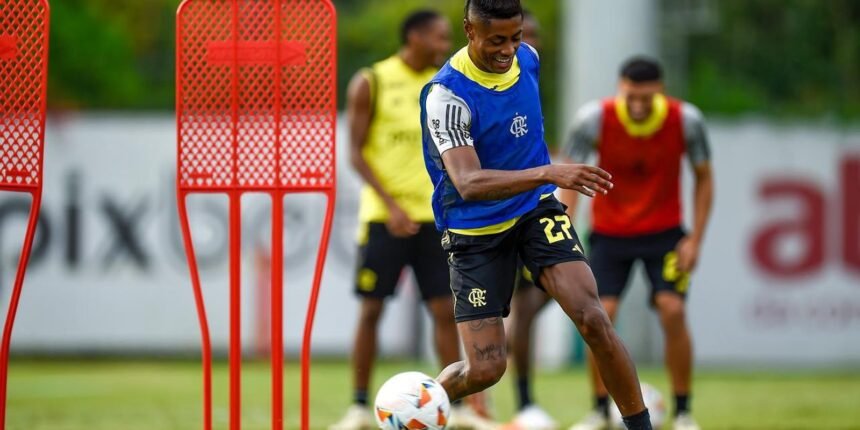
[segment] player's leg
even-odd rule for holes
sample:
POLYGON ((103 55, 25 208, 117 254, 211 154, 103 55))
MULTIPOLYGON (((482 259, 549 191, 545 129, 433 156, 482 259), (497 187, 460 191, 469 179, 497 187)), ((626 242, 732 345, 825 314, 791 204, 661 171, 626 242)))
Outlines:
MULTIPOLYGON (((431 299, 426 302, 434 322, 434 341, 437 354, 444 368, 460 360, 460 346, 457 326, 454 319, 453 306, 450 289, 447 296, 431 299)), ((453 401, 449 419, 449 428, 458 429, 482 430, 495 428, 494 424, 489 419, 485 397, 481 391, 471 395, 466 398, 453 401)))
POLYGON ((682 413, 689 413, 688 397, 691 391, 692 365, 692 343, 686 320, 685 304, 681 297, 670 292, 657 292, 655 299, 655 304, 657 308, 661 325, 665 336, 665 362, 669 375, 675 397, 675 415, 682 413))
POLYGON ((676 271, 677 258, 674 250, 677 244, 684 236, 684 232, 679 228, 655 235, 651 241, 651 251, 644 261, 646 269, 652 288, 652 303, 656 308, 665 339, 665 362, 673 390, 675 406, 676 428, 687 430, 697 429, 698 427, 690 415, 690 401, 693 363, 692 342, 687 323, 685 301, 690 275, 676 271))
POLYGON ((501 316, 459 322, 457 326, 466 356, 464 361, 455 362, 444 369, 437 379, 445 388, 452 401, 484 390, 498 382, 505 373, 507 361, 503 320, 501 316))
POLYGON ((519 242, 519 251, 532 273, 539 273, 538 283, 549 295, 555 299, 575 325, 593 352, 598 369, 609 392, 616 401, 627 426, 632 429, 650 429, 650 419, 642 398, 638 377, 632 360, 613 327, 598 298, 596 282, 583 254, 581 245, 561 204, 553 198, 545 200, 522 220, 519 242))
POLYGON ((535 286, 529 271, 523 265, 519 271, 514 295, 512 299, 511 310, 512 308, 508 335, 512 362, 516 374, 517 384, 517 392, 520 410, 532 404, 532 397, 530 387, 530 382, 532 367, 532 348, 533 342, 532 338, 534 322, 540 311, 550 299, 546 293, 535 286))
POLYGON ((446 390, 452 405, 447 428, 461 430, 493 430, 498 426, 480 413, 473 406, 476 400, 483 400, 482 392, 497 382, 504 374, 507 361, 504 342, 504 327, 501 316, 458 323, 458 330, 464 346, 465 360, 453 363, 445 368, 437 378, 446 390))
POLYGON ((406 262, 406 240, 391 236, 383 223, 369 223, 366 243, 361 249, 356 281, 356 294, 362 299, 352 356, 355 394, 354 402, 367 405, 367 395, 377 348, 377 333, 378 323, 382 315, 384 300, 393 294, 406 262))
POLYGON ((435 350, 441 365, 444 367, 460 359, 459 348, 458 334, 453 312, 453 302, 449 291, 448 296, 431 298, 426 301, 426 305, 431 316, 433 322, 434 334, 433 332, 435 350))
POLYGON ((443 370, 438 379, 445 388, 452 401, 483 390, 495 384, 503 376, 507 364, 506 343, 502 318, 508 315, 516 270, 516 239, 511 230, 506 232, 484 236, 470 236, 446 232, 441 243, 449 255, 448 262, 450 267, 451 287, 455 297, 455 318, 465 354, 465 360, 454 363, 443 370))
POLYGON ((409 239, 409 246, 408 263, 413 269, 422 298, 432 318, 434 330, 434 347, 443 368, 460 359, 459 342, 456 324, 454 318, 454 305, 450 287, 450 279, 446 252, 440 247, 441 235, 432 223, 426 223, 421 225, 419 233, 409 239))
MULTIPOLYGON (((592 233, 589 238, 589 261, 591 269, 597 283, 598 294, 601 302, 611 321, 615 321, 621 296, 626 287, 634 260, 629 252, 629 246, 624 239, 609 237, 596 233, 592 233)), ((589 374, 593 392, 593 411, 577 424, 572 430, 588 430, 605 427, 608 423, 609 413, 609 393, 600 375, 592 352, 589 348, 587 355, 589 374)))
POLYGON ((613 327, 597 296, 596 283, 586 262, 566 262, 543 268, 540 281, 547 291, 560 305, 575 324, 594 355, 600 375, 608 390, 618 405, 623 417, 634 416, 645 411, 638 379, 632 360, 613 327))
MULTIPOLYGON (((591 350, 588 347, 586 356, 593 397, 593 402, 594 412, 598 414, 601 422, 607 422, 609 415, 609 393, 600 375, 595 359, 591 350)), ((617 313, 619 302, 618 298, 614 297, 610 298, 601 298, 600 300, 602 305, 606 311, 609 318, 614 323, 617 313)), ((597 421, 592 418, 591 421, 597 421)))
MULTIPOLYGON (((450 290, 448 290, 448 297, 439 297, 426 301, 434 322, 434 340, 437 354, 444 368, 460 360, 460 346, 457 326, 454 319, 453 306, 450 290)), ((494 424, 489 420, 485 396, 480 391, 467 397, 452 401, 452 407, 447 427, 454 429, 462 429, 481 430, 495 428, 494 424)))
POLYGON ((532 373, 533 329, 536 318, 545 305, 549 302, 550 298, 545 292, 535 286, 531 273, 527 268, 521 265, 517 278, 517 284, 512 301, 508 340, 511 359, 515 372, 515 386, 518 403, 518 411, 512 423, 518 428, 529 429, 552 429, 557 427, 557 423, 553 420, 551 416, 537 405, 532 395, 532 373))
MULTIPOLYGON (((418 234, 410 238, 409 263, 415 273, 419 289, 433 320, 434 332, 434 343, 436 351, 443 368, 460 360, 460 343, 454 313, 454 301, 451 289, 447 253, 440 245, 441 236, 433 223, 422 224, 418 234)), ((481 395, 476 394, 463 401, 463 399, 453 401, 448 423, 448 427, 454 429, 462 429, 481 430, 493 428, 493 424, 479 412, 486 413, 486 406, 481 395)))
POLYGON ((374 419, 368 408, 369 398, 369 386, 377 350, 377 334, 378 324, 383 312, 385 299, 393 294, 403 268, 406 263, 406 247, 405 240, 391 236, 383 223, 369 223, 360 241, 359 260, 355 281, 355 290, 360 299, 360 307, 351 356, 353 387, 353 403, 341 420, 331 426, 329 430, 354 430, 370 428, 374 425, 374 419))
POLYGON ((369 385, 373 364, 376 358, 377 344, 377 333, 378 323, 382 315, 384 299, 373 297, 362 297, 352 351, 353 388, 354 386, 353 403, 363 406, 368 406, 369 385))

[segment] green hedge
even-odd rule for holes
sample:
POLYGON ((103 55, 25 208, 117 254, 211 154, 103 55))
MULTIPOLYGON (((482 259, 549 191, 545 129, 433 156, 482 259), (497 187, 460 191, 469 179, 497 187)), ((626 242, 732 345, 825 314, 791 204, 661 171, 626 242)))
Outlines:
MULTIPOLYGON (((163 110, 172 108, 174 100, 174 19, 179 0, 81 0, 76 2, 54 1, 52 5, 52 21, 49 105, 56 109, 80 109, 115 110, 152 109, 163 110)), ((410 11, 420 8, 436 8, 451 18, 455 37, 455 49, 465 43, 462 28, 462 0, 335 0, 339 15, 338 35, 339 39, 339 105, 343 107, 343 97, 347 81, 356 70, 386 57, 399 48, 399 24, 410 11)), ((544 56, 545 105, 549 107, 547 130, 554 131, 555 82, 556 60, 556 40, 554 36, 557 2, 550 0, 530 0, 525 3, 532 8, 545 27, 544 56)))
POLYGON ((69 109, 168 109, 173 105, 174 56, 174 19, 177 0, 96 0, 72 1, 59 0, 52 2, 52 28, 50 40, 49 102, 53 108, 69 109))
POLYGON ((721 0, 714 3, 718 16, 719 28, 711 34, 691 36, 689 40, 689 98, 705 111, 728 115, 755 113, 778 117, 831 117, 846 120, 860 118, 860 2, 852 0, 721 0))
MULTIPOLYGON (((833 117, 856 121, 860 114, 860 0, 721 0, 708 3, 717 16, 718 28, 708 34, 664 34, 664 38, 682 37, 688 50, 686 96, 710 114, 733 115, 756 113, 779 117, 833 117)), ((174 16, 179 0, 53 0, 49 104, 54 108, 93 109, 169 109, 173 106, 174 64, 174 16)), ((408 12, 420 7, 435 7, 451 17, 457 47, 464 43, 461 24, 463 0, 335 0, 339 13, 339 92, 342 98, 346 82, 357 69, 389 55, 398 48, 398 24, 408 12)), ((560 0, 524 0, 525 5, 534 11, 544 27, 543 70, 544 103, 551 143, 557 122, 555 115, 559 90, 558 60, 561 53, 558 42, 560 0)), ((679 0, 663 0, 663 8, 672 8, 679 0)))

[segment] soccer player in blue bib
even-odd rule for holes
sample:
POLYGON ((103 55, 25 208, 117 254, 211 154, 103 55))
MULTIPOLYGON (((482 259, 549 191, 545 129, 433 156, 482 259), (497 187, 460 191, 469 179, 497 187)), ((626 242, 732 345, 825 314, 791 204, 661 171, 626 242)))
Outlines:
POLYGON ((574 190, 589 196, 608 192, 612 187, 610 174, 591 165, 551 164, 545 139, 538 83, 539 57, 532 47, 521 44, 523 18, 520 0, 466 0, 464 26, 469 45, 457 52, 421 92, 421 117, 425 163, 434 187, 432 202, 437 229, 443 232, 442 245, 448 255, 457 324, 467 359, 448 366, 438 378, 453 401, 493 386, 504 374, 507 360, 505 335, 502 320, 509 312, 519 256, 526 265, 539 286, 559 303, 593 351, 600 372, 629 429, 651 429, 648 411, 644 405, 635 368, 599 301, 594 280, 581 245, 562 204, 552 196, 557 187, 574 190))

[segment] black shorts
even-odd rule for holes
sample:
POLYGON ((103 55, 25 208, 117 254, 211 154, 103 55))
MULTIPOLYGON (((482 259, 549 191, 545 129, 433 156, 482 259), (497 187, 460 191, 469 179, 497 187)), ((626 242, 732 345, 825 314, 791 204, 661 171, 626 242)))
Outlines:
POLYGON ((418 234, 408 238, 398 238, 391 235, 383 223, 368 223, 367 243, 360 247, 355 289, 357 294, 364 297, 383 298, 393 295, 404 267, 408 265, 413 269, 422 298, 425 300, 452 295, 449 285, 449 274, 446 262, 446 254, 440 246, 441 235, 432 223, 422 223, 418 234))
POLYGON ((586 261, 581 244, 561 203, 552 196, 541 201, 538 207, 522 216, 511 229, 497 234, 477 236, 464 235, 446 231, 442 239, 443 246, 449 254, 448 261, 451 273, 451 288, 455 297, 455 320, 459 322, 494 317, 504 317, 509 314, 519 257, 533 275, 533 279, 538 283, 539 275, 543 268, 570 261, 586 261))
POLYGON ((526 291, 536 287, 535 281, 533 276, 530 270, 524 265, 522 261, 518 261, 518 268, 515 283, 515 292, 526 291))
POLYGON ((597 282, 598 292, 601 297, 620 297, 625 289, 633 263, 638 259, 643 262, 651 288, 650 299, 652 303, 657 292, 666 291, 685 297, 689 283, 689 275, 681 273, 676 268, 677 261, 676 246, 685 235, 683 228, 677 227, 659 233, 629 237, 618 237, 592 233, 589 239, 589 258, 592 270, 597 282))

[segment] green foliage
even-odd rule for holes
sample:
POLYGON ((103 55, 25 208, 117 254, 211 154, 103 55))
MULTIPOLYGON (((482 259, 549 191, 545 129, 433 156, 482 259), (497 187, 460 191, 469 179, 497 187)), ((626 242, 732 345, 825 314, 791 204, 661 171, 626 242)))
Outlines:
MULTIPOLYGON (((754 113, 784 117, 827 116, 853 120, 860 116, 860 2, 854 0, 722 0, 711 2, 720 19, 717 31, 689 36, 688 98, 706 111, 726 115, 754 113)), ((174 12, 180 0, 81 0, 53 2, 49 104, 55 108, 112 109, 169 109, 173 106, 174 80, 174 12)), ((465 44, 461 23, 463 0, 335 0, 339 14, 339 50, 338 87, 341 107, 347 81, 356 70, 391 55, 399 46, 398 30, 402 18, 414 9, 432 7, 444 12, 452 21, 456 48, 465 44)), ((557 127, 556 106, 562 77, 558 75, 559 56, 565 54, 558 46, 560 3, 556 0, 524 0, 524 4, 535 13, 543 27, 542 88, 550 143, 557 127)))
MULTIPOLYGON (((173 107, 174 81, 175 10, 180 0, 78 0, 53 2, 52 19, 50 81, 50 105, 55 108, 106 109, 169 109, 173 107)), ((396 52, 400 44, 399 31, 401 21, 410 12, 419 8, 435 8, 450 18, 454 29, 455 49, 466 45, 462 29, 463 0, 334 0, 338 10, 338 81, 339 105, 343 107, 343 97, 347 83, 355 71, 396 52)), ((554 131, 556 54, 557 0, 526 0, 524 4, 531 9, 542 23, 544 36, 543 71, 548 121, 547 131, 554 131)))
MULTIPOLYGON (((412 11, 422 8, 432 8, 440 11, 451 20, 454 38, 454 51, 466 45, 466 41, 462 26, 464 0, 401 0, 394 2, 387 0, 335 0, 339 13, 338 37, 339 47, 339 105, 343 107, 343 99, 347 82, 357 70, 387 57, 396 52, 400 45, 399 32, 401 21, 412 11)), ((524 0, 523 4, 535 15, 542 28, 542 96, 546 125, 547 139, 552 145, 556 141, 554 137, 558 118, 556 114, 557 98, 558 41, 557 32, 558 28, 559 4, 556 0, 524 0)))
POLYGON ((95 109, 170 108, 173 100, 173 62, 174 30, 173 18, 177 0, 122 1, 108 0, 88 0, 75 2, 57 1, 52 3, 52 28, 50 41, 49 102, 53 108, 80 108, 95 109))
POLYGON ((423 8, 432 8, 444 13, 452 20, 454 31, 454 47, 463 46, 465 40, 461 29, 462 11, 456 7, 461 1, 400 0, 395 2, 383 0, 367 0, 363 1, 339 0, 335 1, 339 14, 338 30, 339 90, 341 107, 347 83, 356 71, 393 54, 400 46, 399 33, 401 21, 412 11, 423 8))
POLYGON ((778 116, 828 116, 846 119, 860 117, 860 2, 853 0, 830 0, 826 1, 804 0, 722 0, 714 4, 719 15, 720 27, 715 33, 693 36, 690 40, 690 61, 689 98, 706 111, 730 115, 756 113, 778 116))

